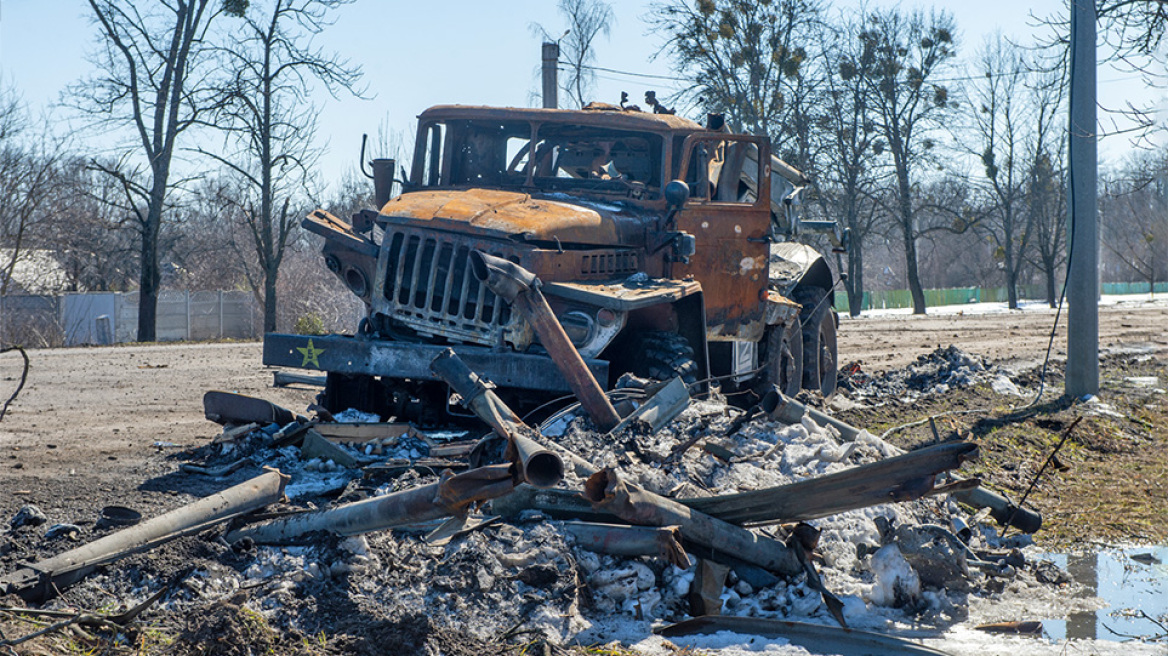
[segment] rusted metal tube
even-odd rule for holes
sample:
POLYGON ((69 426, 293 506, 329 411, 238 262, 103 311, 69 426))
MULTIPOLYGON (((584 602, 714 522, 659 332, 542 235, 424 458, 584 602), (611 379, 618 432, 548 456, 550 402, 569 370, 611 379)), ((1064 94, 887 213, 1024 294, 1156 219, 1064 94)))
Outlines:
POLYGON ((19 569, 0 579, 0 588, 7 593, 15 592, 30 602, 52 598, 58 590, 78 581, 97 567, 130 555, 146 551, 172 540, 201 531, 217 523, 257 510, 282 499, 288 477, 274 469, 248 481, 66 552, 19 569))
POLYGON ((822 426, 831 426, 840 432, 841 438, 847 442, 854 441, 860 433, 860 429, 803 404, 787 396, 783 395, 777 387, 772 387, 759 402, 758 406, 773 419, 789 424, 797 424, 801 422, 805 414, 809 416, 818 424, 822 426))
MULTIPOLYGON (((1001 495, 981 487, 970 490, 952 491, 951 496, 960 502, 978 508, 990 508, 993 518, 1003 525, 1008 521, 1010 525, 1026 533, 1035 533, 1040 529, 1042 521, 1041 514, 1017 506, 1001 495)), ((772 388, 759 403, 765 409, 769 406, 768 414, 774 419, 790 424, 800 423, 804 414, 808 415, 819 425, 830 425, 837 429, 844 441, 854 441, 861 431, 857 428, 814 409, 784 395, 776 388, 772 388)), ((957 477, 950 475, 950 480, 962 480, 957 477)))
POLYGON ((495 433, 509 441, 508 455, 520 466, 522 479, 535 487, 553 487, 563 478, 564 466, 560 456, 544 447, 533 439, 535 431, 525 424, 491 389, 490 384, 473 372, 450 348, 431 361, 431 370, 446 382, 462 399, 461 403, 489 425, 495 433))
POLYGON ((575 538, 577 546, 592 552, 626 557, 655 556, 681 568, 687 568, 691 565, 690 559, 681 544, 681 534, 677 526, 657 527, 632 526, 581 522, 564 522, 563 529, 575 538))
POLYGON ((477 250, 470 254, 471 267, 475 277, 497 295, 511 303, 532 326, 540 341, 591 418, 602 432, 610 432, 620 421, 620 417, 567 335, 540 290, 541 283, 535 274, 507 260, 489 255, 477 250))
POLYGON ((511 436, 509 444, 509 454, 513 462, 517 463, 520 469, 522 478, 526 483, 538 488, 550 488, 558 484, 564 478, 564 464, 558 455, 523 435, 518 433, 511 436))
POLYGON ((804 570, 795 553, 784 544, 755 534, 750 531, 694 510, 678 502, 625 483, 613 469, 605 469, 590 477, 585 483, 583 494, 597 509, 606 510, 633 524, 652 526, 678 526, 684 538, 697 544, 734 557, 776 573, 788 576, 798 575, 804 570))
MULTIPOLYGON (((960 466, 978 448, 973 443, 955 442, 929 447, 891 458, 796 482, 742 493, 677 500, 688 507, 728 523, 759 525, 811 520, 847 511, 886 503, 913 500, 933 493, 937 475, 960 466)), ((535 509, 557 518, 570 517, 592 521, 612 521, 611 517, 593 510, 574 492, 567 490, 534 490, 521 486, 515 493, 492 503, 492 512, 512 517, 525 509, 535 509)))
POLYGON ((310 533, 321 531, 350 536, 448 517, 464 515, 470 504, 502 496, 512 491, 515 485, 509 463, 482 467, 457 474, 445 471, 439 482, 318 511, 297 514, 243 527, 228 534, 225 539, 231 543, 247 537, 260 544, 289 544, 310 533))

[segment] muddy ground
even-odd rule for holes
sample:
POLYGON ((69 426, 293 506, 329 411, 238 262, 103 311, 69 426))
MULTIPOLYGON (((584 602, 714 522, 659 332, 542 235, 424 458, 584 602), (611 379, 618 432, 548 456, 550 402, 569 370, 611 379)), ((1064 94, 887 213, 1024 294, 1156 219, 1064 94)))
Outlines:
MULTIPOLYGON (((1055 312, 1044 310, 995 314, 955 313, 923 317, 891 316, 841 320, 840 362, 859 362, 862 373, 874 375, 908 366, 919 357, 949 344, 1009 367, 1024 396, 1004 396, 984 385, 918 398, 886 398, 841 411, 841 417, 876 434, 933 415, 947 414, 938 420, 936 437, 926 424, 892 432, 888 439, 904 447, 957 436, 969 436, 982 445, 982 459, 967 469, 1017 499, 1028 487, 1064 429, 1079 415, 1085 416, 1027 501, 1045 516, 1045 529, 1036 536, 1039 544, 1161 542, 1168 538, 1168 431, 1168 402, 1162 389, 1168 385, 1168 306, 1154 303, 1121 303, 1100 308, 1101 346, 1105 354, 1099 403, 1075 404, 1060 400, 1066 332, 1059 333, 1042 403, 1029 407, 1055 312)), ((213 480, 192 485, 192 477, 174 474, 186 451, 205 445, 219 428, 203 418, 201 399, 207 389, 222 389, 260 396, 303 413, 316 390, 272 388, 272 371, 261 366, 259 343, 150 345, 30 351, 28 381, 0 424, 0 518, 11 518, 22 505, 36 504, 52 522, 91 525, 106 504, 126 505, 150 516, 221 488, 213 480)), ((17 353, 0 356, 1 397, 6 398, 21 377, 21 360, 17 353)), ((217 614, 216 621, 239 624, 232 631, 247 631, 247 614, 217 614)), ((8 543, 5 570, 19 554, 23 545, 8 543)), ((190 631, 215 633, 215 627, 192 627, 190 631)))

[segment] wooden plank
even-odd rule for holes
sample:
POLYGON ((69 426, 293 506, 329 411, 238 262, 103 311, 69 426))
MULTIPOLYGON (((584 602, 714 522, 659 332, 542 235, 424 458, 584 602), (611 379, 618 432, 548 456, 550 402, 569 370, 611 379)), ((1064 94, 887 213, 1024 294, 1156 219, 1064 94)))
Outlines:
POLYGON ((412 426, 407 423, 320 423, 315 426, 315 430, 322 436, 334 442, 347 443, 361 443, 388 438, 395 438, 412 433, 412 426))

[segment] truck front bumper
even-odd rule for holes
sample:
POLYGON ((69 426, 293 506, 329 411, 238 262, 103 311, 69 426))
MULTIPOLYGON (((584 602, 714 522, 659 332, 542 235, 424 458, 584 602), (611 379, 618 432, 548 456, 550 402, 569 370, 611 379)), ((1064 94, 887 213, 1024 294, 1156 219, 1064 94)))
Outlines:
MULTIPOLYGON (((430 362, 447 348, 452 348, 473 371, 500 387, 557 392, 571 392, 570 388, 553 361, 547 356, 493 350, 474 346, 448 346, 363 339, 340 335, 315 336, 269 333, 264 337, 263 364, 348 374, 359 374, 419 381, 440 381, 430 368, 430 362)), ((608 379, 608 361, 591 359, 584 362, 603 387, 608 379)))

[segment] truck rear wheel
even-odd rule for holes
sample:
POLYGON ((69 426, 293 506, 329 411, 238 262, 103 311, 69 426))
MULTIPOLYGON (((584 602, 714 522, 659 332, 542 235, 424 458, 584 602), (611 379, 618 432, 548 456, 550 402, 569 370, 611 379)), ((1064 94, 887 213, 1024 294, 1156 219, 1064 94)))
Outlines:
MULTIPOLYGON (((801 388, 803 380, 803 341, 799 322, 792 321, 784 326, 768 326, 767 331, 765 350, 762 355, 765 363, 763 371, 766 384, 774 385, 786 396, 794 397, 801 388)), ((764 389, 759 393, 765 393, 764 389)))
POLYGON ((687 385, 696 383, 699 370, 694 350, 687 340, 677 333, 660 331, 650 331, 638 334, 633 338, 629 352, 633 359, 632 372, 636 375, 664 381, 680 376, 687 385))
POLYGON ((803 359, 803 388, 820 392, 825 398, 831 396, 836 389, 838 373, 837 368, 837 346, 835 317, 833 310, 825 300, 827 296, 826 290, 816 287, 797 289, 793 298, 803 306, 800 315, 800 321, 802 325, 803 359))

